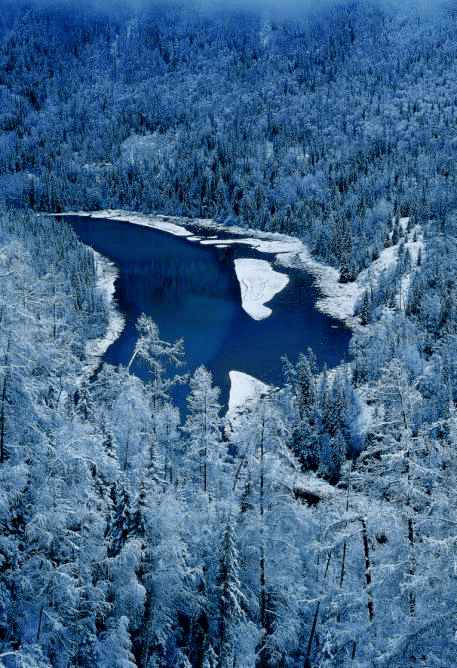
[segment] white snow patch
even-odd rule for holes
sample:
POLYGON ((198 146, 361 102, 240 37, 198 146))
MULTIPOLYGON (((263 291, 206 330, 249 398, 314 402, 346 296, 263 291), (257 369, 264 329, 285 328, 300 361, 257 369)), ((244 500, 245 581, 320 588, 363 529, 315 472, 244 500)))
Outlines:
POLYGON ((227 245, 238 244, 244 244, 263 253, 269 253, 274 254, 287 252, 291 252, 297 249, 297 244, 302 245, 300 241, 296 239, 286 237, 282 240, 273 240, 248 237, 250 238, 228 239, 224 239, 212 240, 208 238, 201 241, 201 245, 216 245, 222 242, 227 245))
POLYGON ((260 320, 268 317, 273 310, 263 305, 269 301, 288 284, 289 278, 286 274, 282 274, 273 270, 268 261, 248 258, 243 258, 234 260, 236 273, 241 289, 242 307, 253 319, 260 320))
POLYGON ((218 244, 214 247, 222 249, 228 248, 228 246, 224 244, 218 244))
POLYGON ((339 282, 340 273, 337 269, 322 263, 313 258, 305 245, 301 243, 301 248, 296 252, 282 253, 277 256, 278 263, 286 267, 293 267, 307 271, 315 277, 314 282, 321 295, 316 302, 316 308, 320 311, 340 320, 350 327, 355 327, 358 319, 354 317, 354 307, 362 291, 356 282, 343 284, 339 282))
POLYGON ((96 339, 92 339, 87 342, 85 348, 85 360, 83 366, 83 373, 80 379, 81 382, 95 371, 102 357, 108 348, 119 336, 124 328, 125 322, 123 315, 119 312, 114 298, 115 286, 115 281, 118 275, 118 270, 114 263, 94 250, 97 282, 98 288, 102 294, 108 309, 108 325, 104 336, 96 339))
POLYGON ((188 236, 187 239, 189 241, 201 241, 201 237, 197 236, 188 236))
POLYGON ((306 496, 310 495, 318 497, 321 500, 328 500, 338 495, 341 495, 341 490, 312 474, 308 474, 298 478, 294 486, 295 493, 299 496, 306 496))
POLYGON ((229 374, 231 384, 230 389, 228 409, 227 415, 231 415, 245 408, 247 402, 254 400, 261 395, 268 393, 272 387, 266 384, 252 376, 242 372, 231 370, 229 374))

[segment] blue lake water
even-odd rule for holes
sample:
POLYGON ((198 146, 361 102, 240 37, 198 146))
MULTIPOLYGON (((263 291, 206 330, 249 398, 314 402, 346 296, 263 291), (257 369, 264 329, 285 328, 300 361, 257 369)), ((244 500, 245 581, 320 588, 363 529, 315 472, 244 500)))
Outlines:
POLYGON ((314 351, 319 365, 335 366, 346 357, 351 332, 339 322, 314 309, 317 293, 312 286, 312 276, 297 270, 278 270, 289 275, 289 284, 268 303, 273 315, 261 321, 255 321, 242 309, 240 291, 233 260, 238 257, 252 257, 271 261, 275 256, 263 254, 239 244, 223 249, 207 246, 156 230, 118 221, 74 216, 66 216, 80 239, 113 261, 119 269, 119 277, 116 283, 116 296, 119 306, 126 318, 126 326, 121 335, 106 352, 105 361, 112 364, 127 364, 132 354, 136 338, 135 321, 144 312, 158 324, 162 340, 174 341, 183 337, 187 364, 184 369, 191 372, 202 363, 211 370, 215 382, 221 389, 221 402, 227 404, 229 391, 229 370, 239 370, 268 383, 283 385, 281 356, 287 355, 293 363, 299 354, 310 348, 314 351))

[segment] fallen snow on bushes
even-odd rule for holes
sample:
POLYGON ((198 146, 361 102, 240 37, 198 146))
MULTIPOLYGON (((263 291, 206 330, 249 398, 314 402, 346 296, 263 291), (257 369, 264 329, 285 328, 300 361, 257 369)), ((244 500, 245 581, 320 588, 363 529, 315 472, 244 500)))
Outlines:
POLYGON ((279 273, 273 270, 269 262, 263 260, 247 258, 243 258, 234 260, 236 273, 241 289, 242 307, 254 320, 260 320, 268 317, 273 311, 263 304, 269 301, 289 283, 289 277, 285 274, 279 273))

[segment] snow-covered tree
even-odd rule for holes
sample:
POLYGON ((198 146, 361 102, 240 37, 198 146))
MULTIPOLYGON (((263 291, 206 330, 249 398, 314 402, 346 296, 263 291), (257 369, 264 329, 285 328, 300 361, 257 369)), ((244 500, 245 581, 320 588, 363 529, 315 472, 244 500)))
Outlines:
POLYGON ((150 388, 153 410, 156 411, 167 398, 169 389, 177 379, 167 378, 165 374, 168 365, 173 365, 177 367, 183 366, 184 346, 182 338, 172 344, 160 339, 159 329, 156 323, 149 317, 143 314, 139 318, 136 326, 138 334, 134 350, 128 365, 129 371, 137 358, 142 359, 147 365, 151 375, 150 388))
POLYGON ((235 542, 235 525, 234 516, 230 515, 222 540, 220 550, 218 579, 219 597, 218 613, 219 619, 219 640, 220 638, 218 668, 233 668, 236 644, 239 636, 243 634, 243 625, 246 621, 247 600, 241 589, 238 573, 239 568, 238 561, 238 553, 235 542))
POLYGON ((212 385, 212 374, 203 366, 199 366, 190 380, 190 387, 191 391, 187 399, 189 412, 184 428, 189 437, 187 457, 199 480, 201 487, 204 492, 216 493, 222 487, 223 464, 225 453, 225 447, 222 441, 221 427, 222 423, 219 415, 221 407, 218 402, 220 390, 212 385))

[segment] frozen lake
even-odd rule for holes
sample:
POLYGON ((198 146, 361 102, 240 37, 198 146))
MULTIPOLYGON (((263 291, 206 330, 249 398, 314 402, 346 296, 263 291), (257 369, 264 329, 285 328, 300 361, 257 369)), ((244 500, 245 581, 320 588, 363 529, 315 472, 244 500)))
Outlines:
POLYGON ((235 271, 234 259, 251 258, 271 261, 273 257, 239 244, 232 244, 226 248, 219 248, 126 222, 75 216, 65 216, 81 240, 112 260, 119 268, 119 277, 116 283, 117 301, 126 318, 126 326, 121 335, 108 349, 104 359, 111 364, 127 364, 134 348, 136 335, 135 322, 142 312, 151 317, 159 326, 161 338, 170 341, 183 337, 187 363, 184 371, 192 371, 202 363, 211 370, 216 384, 220 386, 224 405, 228 400, 230 370, 236 370, 249 374, 267 383, 283 384, 281 356, 286 355, 294 363, 299 353, 311 348, 316 355, 319 365, 335 366, 343 360, 347 352, 351 332, 339 322, 316 310, 314 306, 317 295, 312 285, 312 276, 297 270, 278 269, 289 276, 289 283, 267 304, 273 313, 263 320, 254 320, 242 309, 240 288, 235 271))

